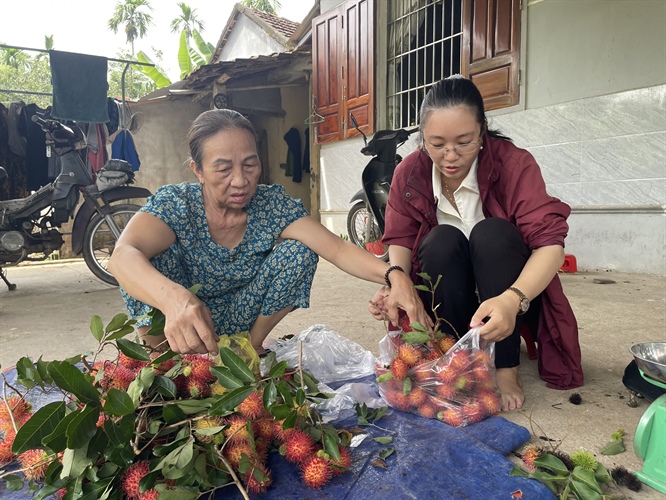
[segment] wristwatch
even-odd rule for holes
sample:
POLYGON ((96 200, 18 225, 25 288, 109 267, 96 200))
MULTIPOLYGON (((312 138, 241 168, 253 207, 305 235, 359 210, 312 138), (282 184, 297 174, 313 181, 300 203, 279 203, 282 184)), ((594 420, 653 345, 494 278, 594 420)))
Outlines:
POLYGON ((530 305, 530 301, 525 295, 522 291, 515 287, 510 287, 507 289, 517 294, 520 300, 519 309, 517 315, 521 315, 525 314, 528 310, 530 305))

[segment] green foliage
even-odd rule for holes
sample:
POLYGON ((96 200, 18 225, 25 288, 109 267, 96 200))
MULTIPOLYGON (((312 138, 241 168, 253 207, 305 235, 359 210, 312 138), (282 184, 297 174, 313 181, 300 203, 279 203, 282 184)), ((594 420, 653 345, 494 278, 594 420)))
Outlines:
POLYGON ((153 10, 148 0, 124 0, 118 2, 115 7, 113 16, 108 21, 108 28, 116 34, 121 26, 126 34, 126 40, 131 46, 131 53, 134 54, 134 41, 138 38, 144 38, 147 33, 148 27, 153 24, 152 19, 152 15, 148 12, 153 10))
POLYGON ((281 3, 277 0, 242 0, 242 5, 262 11, 273 15, 277 15, 277 11, 281 8, 281 3))
MULTIPOLYGON (((27 63, 17 67, 6 63, 6 51, 13 49, 0 49, 0 88, 12 90, 52 93, 50 67, 48 58, 33 58, 25 53, 27 63)), ((0 101, 7 106, 12 102, 23 101, 27 104, 34 103, 43 108, 51 105, 52 99, 50 95, 39 95, 16 93, 0 93, 0 101)))
MULTIPOLYGON (((97 351, 90 360, 87 355, 77 355, 67 360, 33 363, 28 357, 17 361, 18 385, 25 387, 24 399, 33 388, 41 387, 62 393, 62 400, 46 404, 20 425, 11 447, 14 454, 39 449, 44 451, 50 464, 42 482, 26 481, 21 471, 0 471, 0 480, 9 490, 18 491, 27 486, 36 498, 46 498, 64 487, 67 499, 125 498, 122 492, 123 473, 136 462, 147 462, 151 471, 140 481, 140 489, 157 491, 161 498, 184 498, 212 497, 217 489, 234 484, 243 492, 249 474, 261 481, 270 480, 257 466, 261 460, 257 451, 260 444, 267 450, 270 443, 255 431, 255 425, 247 419, 243 429, 256 454, 232 465, 223 451, 232 440, 228 433, 234 419, 244 418, 238 408, 252 393, 262 393, 263 408, 256 420, 282 421, 282 429, 300 428, 319 444, 328 460, 340 460, 339 446, 349 444, 349 433, 324 423, 313 405, 328 396, 318 392, 316 379, 301 369, 293 369, 269 355, 263 375, 250 369, 245 358, 246 353, 226 347, 220 347, 221 366, 210 366, 210 357, 195 355, 181 356, 171 351, 160 353, 128 337, 134 332, 135 321, 119 313, 106 326, 98 315, 93 316, 90 323, 91 334, 100 343, 97 351), (205 362, 216 382, 207 381, 209 391, 193 394, 188 387, 195 378, 196 362, 205 362), (102 362, 96 359, 110 349, 123 354, 116 359, 102 362), (118 375, 131 371, 131 381, 118 375)), ((369 411, 364 405, 360 410, 368 425, 382 416, 387 409, 369 411)), ((162 314, 153 310, 155 334, 163 332, 162 314)))

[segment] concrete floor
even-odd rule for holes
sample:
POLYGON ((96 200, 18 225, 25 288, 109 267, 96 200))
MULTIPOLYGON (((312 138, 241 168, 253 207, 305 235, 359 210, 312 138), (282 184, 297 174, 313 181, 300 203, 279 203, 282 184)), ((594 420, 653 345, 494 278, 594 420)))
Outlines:
MULTIPOLYGON (((560 450, 570 453, 581 448, 595 453, 600 461, 609 468, 621 465, 632 471, 640 470, 642 462, 633 452, 634 432, 649 403, 640 399, 636 408, 628 407, 629 395, 621 381, 625 366, 633 359, 628 349, 633 343, 666 341, 666 277, 599 271, 589 271, 562 275, 563 284, 578 319, 586 385, 575 391, 548 390, 538 376, 536 361, 529 361, 523 345, 522 374, 526 396, 524 409, 504 414, 507 419, 530 429, 534 442, 541 446, 558 445, 560 450), (619 429, 624 429, 626 452, 613 456, 600 456, 597 451, 611 440, 611 434, 619 429), (580 393, 582 404, 573 406, 568 399, 572 392, 580 393)), ((88 325, 93 314, 100 315, 105 323, 124 309, 118 290, 96 279, 82 261, 26 266, 8 269, 9 279, 18 285, 11 293, 0 281, 0 366, 4 369, 11 366, 22 356, 43 357, 47 360, 60 359, 96 348, 96 343, 89 331, 88 325)), ((340 334, 357 342, 376 354, 378 342, 385 334, 384 327, 367 313, 366 305, 378 286, 348 276, 323 260, 315 277, 310 309, 292 312, 274 331, 275 336, 299 332, 316 323, 323 323, 340 334)), ((628 498, 653 499, 665 497, 645 485, 644 490, 637 494, 623 489, 628 498)))

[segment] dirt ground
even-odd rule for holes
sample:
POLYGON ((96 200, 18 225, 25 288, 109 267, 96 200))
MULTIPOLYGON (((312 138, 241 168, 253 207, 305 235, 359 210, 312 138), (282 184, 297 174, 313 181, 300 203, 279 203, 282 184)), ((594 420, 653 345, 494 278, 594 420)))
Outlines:
MULTIPOLYGON (((562 275, 563 285, 578 319, 585 374, 585 385, 574 391, 549 390, 537 375, 537 362, 528 360, 524 344, 521 370, 526 396, 524 409, 503 414, 507 419, 530 429, 535 443, 543 447, 556 446, 568 453, 580 449, 591 451, 609 468, 621 465, 632 471, 640 470, 642 463, 633 450, 634 432, 649 403, 640 399, 636 408, 628 407, 629 395, 621 381, 625 367, 633 359, 628 349, 633 343, 666 341, 666 277, 599 271, 588 271, 562 275), (618 429, 624 429, 626 452, 613 456, 602 456, 598 452, 618 429), (582 405, 572 405, 568 397, 575 391, 582 397, 582 405)), ((25 266, 9 269, 9 279, 18 285, 11 293, 0 281, 0 364, 3 369, 11 366, 22 356, 48 359, 59 359, 95 349, 96 343, 88 328, 93 313, 101 316, 105 323, 124 309, 118 290, 97 280, 80 260, 56 264, 25 266)), ((315 277, 310 309, 293 311, 273 332, 274 336, 296 333, 320 322, 376 354, 378 343, 385 333, 383 324, 374 320, 367 311, 367 304, 378 286, 350 277, 323 260, 315 277)), ((645 485, 640 494, 624 490, 627 498, 650 499, 665 497, 645 485)))

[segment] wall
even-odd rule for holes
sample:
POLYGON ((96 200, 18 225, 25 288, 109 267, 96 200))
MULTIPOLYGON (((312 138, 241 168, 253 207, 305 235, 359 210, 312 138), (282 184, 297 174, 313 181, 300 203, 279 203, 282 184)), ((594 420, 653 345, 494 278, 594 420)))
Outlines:
POLYGON ((263 30, 253 21, 241 13, 238 18, 220 55, 218 61, 228 61, 240 58, 248 58, 258 55, 269 55, 274 53, 283 52, 285 48, 263 30))
MULTIPOLYGON (((525 60, 522 88, 525 106, 490 114, 491 124, 513 138, 517 145, 531 151, 540 164, 550 192, 573 206, 566 252, 577 255, 579 269, 614 269, 633 272, 666 274, 666 210, 666 22, 666 2, 659 0, 583 0, 574 2, 562 0, 531 0, 524 16, 525 60)), ((355 139, 321 146, 321 219, 334 233, 346 232, 346 213, 350 206, 349 199, 361 187, 360 173, 368 159, 359 153, 363 140, 355 139)), ((414 143, 408 143, 399 151, 403 156, 413 149, 414 143)))
POLYGON ((176 98, 172 97, 153 101, 143 101, 130 105, 133 113, 143 113, 145 117, 145 122, 142 126, 133 136, 136 148, 141 161, 141 166, 136 176, 136 184, 149 189, 153 192, 162 185, 176 183, 185 181, 196 182, 196 178, 188 167, 189 151, 186 141, 186 134, 192 122, 199 114, 209 108, 201 103, 197 103, 188 97, 176 98))

